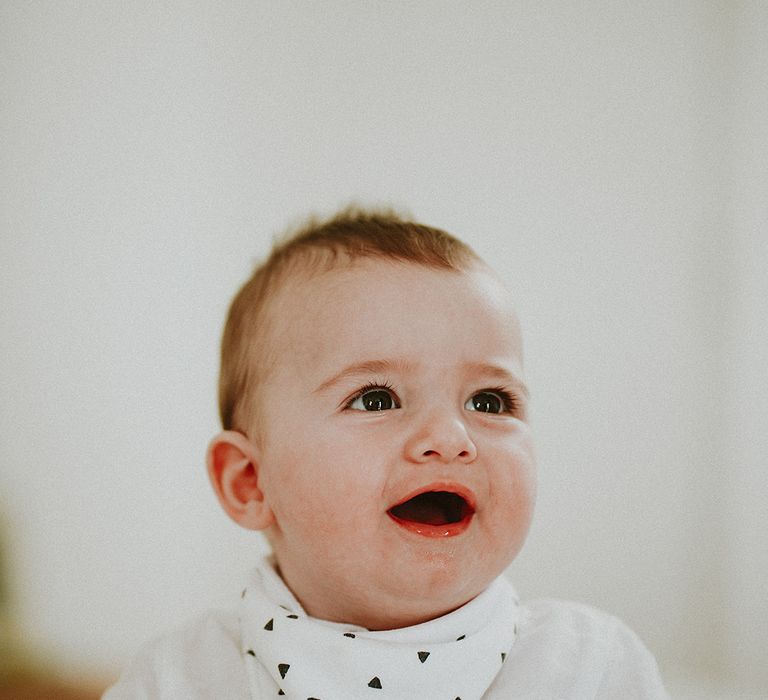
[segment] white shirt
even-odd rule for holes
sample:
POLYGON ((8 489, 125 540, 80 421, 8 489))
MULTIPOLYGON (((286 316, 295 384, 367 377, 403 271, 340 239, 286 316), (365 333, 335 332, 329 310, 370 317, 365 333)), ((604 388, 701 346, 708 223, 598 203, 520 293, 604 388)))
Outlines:
POLYGON ((501 576, 485 592, 461 608, 436 620, 399 630, 372 632, 356 627, 309 618, 267 560, 253 573, 237 612, 212 612, 147 644, 116 684, 104 696, 104 700, 258 700, 283 696, 290 700, 318 700, 416 698, 423 700, 505 700, 509 699, 542 700, 667 700, 654 659, 633 632, 615 618, 584 605, 547 599, 521 605, 508 581, 501 576))

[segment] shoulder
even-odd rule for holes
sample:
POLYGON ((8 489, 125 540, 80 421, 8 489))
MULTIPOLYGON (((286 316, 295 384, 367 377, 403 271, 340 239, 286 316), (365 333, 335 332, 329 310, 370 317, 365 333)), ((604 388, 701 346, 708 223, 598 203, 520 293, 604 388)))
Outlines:
POLYGON ((556 599, 538 599, 522 604, 522 625, 524 633, 528 636, 550 636, 554 634, 565 643, 577 641, 581 644, 604 646, 614 634, 622 635, 625 631, 632 634, 628 627, 616 617, 586 604, 556 599))
POLYGON ((653 657, 635 633, 616 617, 584 604, 552 599, 541 599, 522 605, 517 641, 511 653, 518 673, 528 677, 531 687, 540 688, 544 682, 550 697, 559 697, 558 692, 567 693, 562 697, 581 698, 618 698, 652 700, 667 698, 653 657))
POLYGON ((144 645, 116 684, 105 693, 104 700, 156 700, 194 700, 215 697, 237 700, 248 698, 249 694, 240 648, 240 634, 237 616, 233 612, 211 611, 158 637, 144 645))

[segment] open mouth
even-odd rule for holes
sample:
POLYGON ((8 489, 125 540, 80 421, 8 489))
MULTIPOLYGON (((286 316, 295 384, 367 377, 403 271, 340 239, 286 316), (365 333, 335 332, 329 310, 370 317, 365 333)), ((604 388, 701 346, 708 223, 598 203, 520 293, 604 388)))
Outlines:
POLYGON ((397 523, 408 530, 427 536, 436 537, 444 537, 460 534, 468 527, 474 513, 474 509, 467 499, 460 494, 448 491, 436 490, 420 493, 394 506, 387 511, 388 515, 397 523))

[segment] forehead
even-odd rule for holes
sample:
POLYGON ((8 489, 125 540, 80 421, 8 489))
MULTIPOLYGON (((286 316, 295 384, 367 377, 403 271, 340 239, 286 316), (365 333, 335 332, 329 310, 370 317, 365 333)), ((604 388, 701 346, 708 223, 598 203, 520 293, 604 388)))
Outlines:
MULTIPOLYGON (((517 365, 521 363, 522 351, 519 324, 508 292, 490 270, 477 265, 465 271, 442 270, 397 261, 363 258, 320 272, 298 271, 278 289, 269 307, 270 343, 279 367, 294 363, 302 366, 327 360, 341 362, 372 353, 394 357, 403 354, 426 358, 432 353, 436 360, 449 361, 456 355, 470 356, 474 347, 479 355, 497 354, 514 355, 517 365)), ((464 357, 468 362, 488 358, 464 357)))

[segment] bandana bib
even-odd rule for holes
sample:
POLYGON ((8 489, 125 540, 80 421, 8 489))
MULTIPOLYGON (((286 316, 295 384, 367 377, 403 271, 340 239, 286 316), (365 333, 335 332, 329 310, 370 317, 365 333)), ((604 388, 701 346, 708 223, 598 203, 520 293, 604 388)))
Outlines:
POLYGON ((358 627, 314 619, 307 615, 276 573, 271 561, 267 559, 252 575, 242 597, 240 613, 242 650, 253 699, 283 696, 294 700, 479 700, 498 674, 515 640, 519 613, 518 597, 504 577, 497 578, 486 591, 454 612, 425 623, 395 630, 371 631, 358 627))

